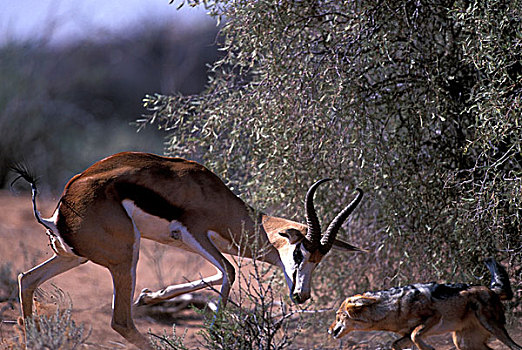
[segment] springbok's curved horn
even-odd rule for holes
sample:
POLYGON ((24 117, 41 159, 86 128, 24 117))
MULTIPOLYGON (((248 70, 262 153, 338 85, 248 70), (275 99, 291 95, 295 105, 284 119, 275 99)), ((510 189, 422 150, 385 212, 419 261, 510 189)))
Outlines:
POLYGON ((336 238, 338 232, 344 222, 357 206, 361 200, 363 195, 363 191, 359 188, 355 189, 358 193, 357 197, 334 218, 328 227, 320 242, 320 252, 324 255, 328 253, 331 249, 333 245, 336 238))
POLYGON ((311 250, 315 250, 319 247, 321 238, 321 230, 320 223, 318 218, 314 207, 313 198, 317 188, 323 183, 332 179, 326 178, 318 181, 313 184, 309 189, 306 195, 305 203, 306 215, 307 227, 307 231, 306 238, 310 243, 311 250))

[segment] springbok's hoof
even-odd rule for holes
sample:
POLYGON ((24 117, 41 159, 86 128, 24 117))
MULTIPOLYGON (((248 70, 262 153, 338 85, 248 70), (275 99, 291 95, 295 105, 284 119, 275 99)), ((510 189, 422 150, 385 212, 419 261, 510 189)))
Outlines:
POLYGON ((137 306, 141 306, 150 304, 150 300, 152 299, 150 295, 151 292, 152 294, 152 291, 146 288, 142 290, 139 295, 135 302, 136 307, 137 306))

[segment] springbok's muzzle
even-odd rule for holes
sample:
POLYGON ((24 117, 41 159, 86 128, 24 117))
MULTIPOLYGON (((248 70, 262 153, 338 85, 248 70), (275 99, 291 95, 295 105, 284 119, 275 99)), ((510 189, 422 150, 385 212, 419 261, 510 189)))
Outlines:
POLYGON ((302 304, 307 301, 310 297, 311 296, 306 294, 300 293, 293 293, 292 295, 292 299, 295 303, 300 304, 302 304))

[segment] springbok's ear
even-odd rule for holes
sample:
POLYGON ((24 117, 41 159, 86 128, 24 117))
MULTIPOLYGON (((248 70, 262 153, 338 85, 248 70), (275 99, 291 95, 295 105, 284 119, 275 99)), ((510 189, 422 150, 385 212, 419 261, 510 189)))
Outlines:
POLYGON ((279 235, 288 239, 291 245, 303 239, 303 235, 302 234, 299 230, 291 228, 290 228, 279 232, 279 235))
POLYGON ((362 248, 356 247, 345 242, 335 239, 334 243, 333 244, 333 248, 334 248, 341 251, 347 252, 351 252, 358 251, 368 253, 368 250, 362 248))

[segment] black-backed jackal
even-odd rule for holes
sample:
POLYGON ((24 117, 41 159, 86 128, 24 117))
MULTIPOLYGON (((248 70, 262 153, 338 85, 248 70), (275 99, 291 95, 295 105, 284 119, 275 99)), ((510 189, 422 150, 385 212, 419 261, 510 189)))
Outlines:
POLYGON ((382 291, 368 292, 346 298, 337 312, 335 322, 329 327, 329 333, 339 339, 351 331, 366 331, 379 330, 395 332, 403 336, 392 344, 392 349, 397 350, 414 345, 421 350, 435 350, 425 342, 425 336, 453 332, 453 341, 458 350, 481 350, 492 349, 486 345, 489 338, 493 335, 510 348, 522 350, 521 346, 515 343, 508 334, 505 328, 504 308, 500 300, 510 300, 513 295, 506 270, 492 258, 484 261, 493 276, 489 287, 464 284, 440 284, 436 283, 416 284, 382 291))

